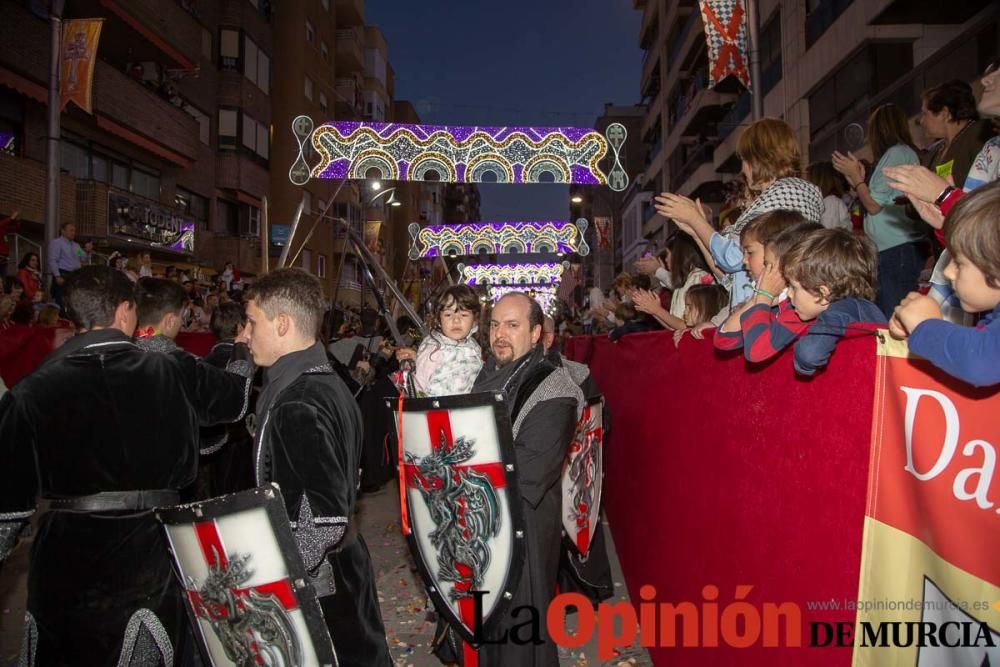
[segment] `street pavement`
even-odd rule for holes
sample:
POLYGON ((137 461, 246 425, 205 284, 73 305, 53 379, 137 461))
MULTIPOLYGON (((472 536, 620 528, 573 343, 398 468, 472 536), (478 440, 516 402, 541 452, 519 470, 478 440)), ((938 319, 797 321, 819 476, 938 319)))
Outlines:
MULTIPOLYGON (((388 643, 395 663, 398 667, 437 667, 441 664, 429 649, 435 628, 431 607, 415 569, 399 523, 398 488, 394 480, 377 492, 363 495, 358 502, 357 515, 359 532, 364 536, 372 556, 381 608, 386 626, 388 643)), ((19 656, 26 587, 26 578, 31 539, 23 539, 0 571, 0 667, 14 667, 19 656)), ((622 650, 610 661, 598 660, 596 638, 586 646, 571 650, 560 650, 560 667, 646 667, 652 665, 646 651, 636 645, 622 650)), ((628 599, 617 557, 614 553, 613 541, 604 524, 615 585, 615 601, 628 599)), ((566 622, 569 632, 575 631, 575 615, 566 622)))

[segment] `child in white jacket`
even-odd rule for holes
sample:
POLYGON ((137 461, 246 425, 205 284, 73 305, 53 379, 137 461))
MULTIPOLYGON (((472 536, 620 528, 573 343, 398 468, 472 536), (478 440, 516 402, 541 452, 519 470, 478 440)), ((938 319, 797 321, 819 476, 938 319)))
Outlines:
POLYGON ((417 351, 414 381, 418 395, 437 396, 469 393, 483 364, 481 348, 474 337, 481 308, 479 298, 472 288, 466 285, 456 285, 447 289, 438 300, 436 306, 436 320, 431 334, 422 341, 417 351))

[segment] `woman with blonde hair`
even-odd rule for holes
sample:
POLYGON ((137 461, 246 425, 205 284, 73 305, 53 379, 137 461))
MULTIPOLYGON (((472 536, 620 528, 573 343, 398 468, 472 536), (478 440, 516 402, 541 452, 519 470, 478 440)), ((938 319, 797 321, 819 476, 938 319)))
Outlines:
POLYGON ((729 290, 729 307, 722 312, 727 312, 753 295, 754 288, 744 266, 740 236, 744 227, 761 214, 780 209, 799 212, 808 221, 819 222, 823 211, 823 198, 819 189, 802 178, 801 150, 798 139, 791 127, 781 119, 765 118, 751 124, 738 139, 737 154, 742 161, 742 172, 747 190, 746 205, 737 221, 719 233, 711 226, 700 202, 677 194, 663 193, 655 198, 655 208, 662 215, 673 220, 679 229, 695 237, 713 270, 717 269, 724 274, 722 284, 729 290))

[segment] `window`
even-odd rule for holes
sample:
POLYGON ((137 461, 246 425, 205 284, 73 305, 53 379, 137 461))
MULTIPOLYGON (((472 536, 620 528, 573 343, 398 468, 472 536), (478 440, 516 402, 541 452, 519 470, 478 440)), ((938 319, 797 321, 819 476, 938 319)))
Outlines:
POLYGON ((116 161, 112 163, 111 184, 116 188, 127 191, 129 188, 129 168, 126 164, 116 161))
POLYGON ((248 205, 248 235, 251 237, 260 237, 260 209, 254 206, 248 205))
POLYGON ((304 91, 305 97, 311 101, 313 98, 313 81, 307 76, 305 76, 304 81, 304 91))
POLYGON ((326 204, 324 200, 320 199, 318 199, 316 205, 316 212, 322 214, 326 207, 326 204))
POLYGON ((324 112, 328 111, 328 105, 326 96, 323 92, 319 92, 319 102, 320 110, 324 112))
POLYGON ((328 62, 329 56, 328 48, 325 42, 321 41, 320 47, 321 57, 324 62, 328 62))
POLYGON ((317 254, 317 276, 320 278, 326 278, 326 263, 327 257, 323 254, 317 254))
POLYGON ((238 236, 239 230, 238 209, 236 204, 218 198, 217 203, 217 210, 215 228, 215 232, 234 236, 238 236))
POLYGON ((781 17, 780 8, 761 30, 760 47, 760 55, 762 78, 762 89, 765 95, 782 79, 781 17))
POLYGON ((212 36, 211 32, 203 28, 202 31, 202 57, 207 60, 212 61, 212 36))
POLYGON ((220 65, 222 69, 234 70, 239 69, 240 53, 239 30, 224 28, 220 30, 220 65))
POLYGON ((265 53, 248 37, 246 37, 244 51, 244 74, 249 80, 257 85, 264 93, 269 93, 270 67, 270 57, 265 53))
POLYGON ((269 159, 269 136, 268 127, 249 116, 245 112, 242 115, 242 145, 249 150, 265 160, 269 159))
POLYGON ((61 145, 61 168, 72 176, 78 179, 90 179, 89 156, 86 148, 69 142, 64 141, 61 145))
POLYGON ((135 194, 158 202, 160 194, 160 180, 159 175, 141 169, 133 168, 132 170, 131 191, 135 194))
POLYGON ((310 21, 306 20, 305 25, 305 29, 306 41, 311 44, 313 44, 315 39, 315 32, 313 26, 310 21))
POLYGON ((220 108, 218 114, 219 114, 218 125, 218 140, 219 148, 237 148, 236 138, 237 136, 238 112, 234 109, 230 109, 220 108))
POLYGON ((201 223, 201 228, 205 229, 207 225, 209 206, 209 200, 206 198, 182 188, 178 187, 175 196, 175 204, 180 211, 185 215, 195 219, 201 223))
POLYGON ((110 167, 108 159, 102 156, 95 154, 91 156, 91 168, 93 180, 107 183, 110 173, 110 167))
POLYGON ((304 214, 309 215, 312 211, 312 204, 311 193, 306 190, 303 193, 302 202, 303 200, 303 210, 304 214))
POLYGON ((183 109, 199 123, 200 135, 200 139, 203 144, 210 145, 210 120, 208 116, 196 108, 189 104, 184 104, 183 109))
POLYGON ((321 4, 322 4, 324 10, 329 11, 330 7, 330 5, 329 0, 321 0, 321 4))
POLYGON ((310 273, 312 273, 312 251, 309 249, 303 249, 301 252, 301 257, 300 264, 301 268, 310 273))

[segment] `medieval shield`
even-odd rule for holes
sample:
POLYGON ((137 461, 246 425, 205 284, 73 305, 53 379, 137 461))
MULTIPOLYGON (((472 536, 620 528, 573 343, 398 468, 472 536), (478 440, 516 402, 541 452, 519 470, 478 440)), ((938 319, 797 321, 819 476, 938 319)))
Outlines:
POLYGON ((203 657, 215 667, 257 664, 291 667, 333 667, 338 662, 314 589, 301 560, 278 487, 274 484, 197 503, 157 510, 157 519, 164 525, 175 569, 186 594, 187 606, 203 657))
POLYGON ((603 414, 604 400, 600 395, 587 400, 567 455, 562 477, 562 519, 564 532, 580 555, 585 557, 588 553, 595 533, 599 525, 600 504, 603 480, 603 439, 604 435, 603 414))
POLYGON ((404 399, 397 426, 400 431, 403 526, 413 557, 438 611, 468 643, 473 644, 478 594, 482 630, 487 634, 509 604, 519 581, 524 555, 524 525, 516 476, 512 429, 504 393, 479 393, 470 395, 404 399))

